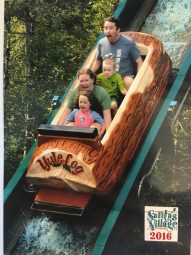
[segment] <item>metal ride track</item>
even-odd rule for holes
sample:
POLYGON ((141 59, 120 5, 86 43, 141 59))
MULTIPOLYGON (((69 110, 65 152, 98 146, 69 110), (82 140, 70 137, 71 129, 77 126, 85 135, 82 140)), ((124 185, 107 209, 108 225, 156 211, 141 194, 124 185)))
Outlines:
MULTIPOLYGON (((148 153, 152 143, 149 141, 154 140, 161 127, 167 113, 169 104, 172 99, 173 101, 181 88, 185 76, 190 64, 188 59, 191 59, 191 54, 190 50, 182 65, 179 72, 178 76, 183 78, 176 80, 163 103, 160 110, 157 115, 144 142, 139 150, 131 169, 130 173, 127 177, 117 197, 112 207, 112 203, 107 207, 112 210, 106 212, 106 216, 104 215, 102 221, 104 225, 97 240, 93 249, 93 255, 102 254, 103 251, 112 229, 119 215, 121 209, 131 189, 148 153), (175 87, 177 89, 171 89, 175 87)), ((4 196, 4 213, 5 217, 4 228, 4 244, 5 254, 11 254, 20 236, 26 223, 34 214, 30 209, 30 206, 35 196, 24 193, 22 185, 26 169, 32 153, 36 145, 36 142, 29 152, 21 165, 17 170, 15 174, 5 189, 4 196)), ((156 1, 131 1, 125 0, 127 1, 121 1, 114 13, 116 16, 120 16, 122 23, 124 29, 139 31, 145 19, 156 1)), ((56 113, 55 111, 49 120, 49 124, 56 113)), ((180 94, 180 98, 184 97, 180 94)))

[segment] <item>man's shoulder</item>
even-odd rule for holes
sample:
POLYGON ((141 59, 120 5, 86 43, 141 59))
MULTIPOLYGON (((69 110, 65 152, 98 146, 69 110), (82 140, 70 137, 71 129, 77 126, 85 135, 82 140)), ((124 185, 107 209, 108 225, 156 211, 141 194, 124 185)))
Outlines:
POLYGON ((122 34, 120 34, 120 40, 118 40, 122 42, 131 43, 129 44, 133 43, 133 39, 126 35, 122 34))
POLYGON ((100 39, 98 43, 98 44, 102 45, 103 44, 108 43, 108 41, 106 37, 104 37, 100 39))

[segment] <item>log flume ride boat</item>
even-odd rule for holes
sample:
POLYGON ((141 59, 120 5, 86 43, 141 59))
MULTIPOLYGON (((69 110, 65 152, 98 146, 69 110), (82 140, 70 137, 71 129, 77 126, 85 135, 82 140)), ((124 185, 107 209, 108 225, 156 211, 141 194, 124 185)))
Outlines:
MULTIPOLYGON (((171 61, 160 40, 150 35, 138 32, 123 32, 122 34, 126 35, 134 39, 141 52, 144 59, 143 64, 121 104, 117 113, 112 121, 109 128, 101 140, 98 136, 97 128, 86 128, 66 127, 59 125, 59 121, 65 108, 72 89, 77 86, 77 80, 74 82, 58 112, 50 125, 44 123, 39 127, 38 146, 35 150, 31 158, 26 175, 26 182, 40 187, 40 189, 33 204, 33 208, 39 210, 45 210, 59 212, 63 212, 63 207, 68 207, 71 213, 72 208, 78 208, 81 212, 86 207, 92 194, 108 194, 122 177, 124 171, 128 171, 127 165, 132 159, 155 110, 167 87, 170 73, 171 73, 171 61)), ((83 65, 90 67, 94 59, 96 46, 83 65)))

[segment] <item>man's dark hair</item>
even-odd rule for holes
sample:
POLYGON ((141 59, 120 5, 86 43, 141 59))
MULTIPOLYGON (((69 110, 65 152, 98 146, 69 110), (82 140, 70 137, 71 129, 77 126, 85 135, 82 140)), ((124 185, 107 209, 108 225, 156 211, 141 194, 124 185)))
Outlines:
POLYGON ((104 24, 106 21, 110 22, 115 23, 116 28, 119 29, 120 27, 120 23, 119 19, 113 16, 109 17, 108 17, 104 19, 104 24))

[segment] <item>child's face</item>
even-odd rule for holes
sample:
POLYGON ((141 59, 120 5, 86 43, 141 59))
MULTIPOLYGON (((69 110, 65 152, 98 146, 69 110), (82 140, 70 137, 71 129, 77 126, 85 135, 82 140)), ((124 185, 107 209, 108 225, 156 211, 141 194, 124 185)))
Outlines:
POLYGON ((82 112, 85 112, 90 110, 90 102, 87 96, 81 95, 79 97, 79 107, 82 112))
POLYGON ((115 69, 113 65, 103 63, 102 70, 103 74, 105 78, 109 78, 115 73, 115 69))

